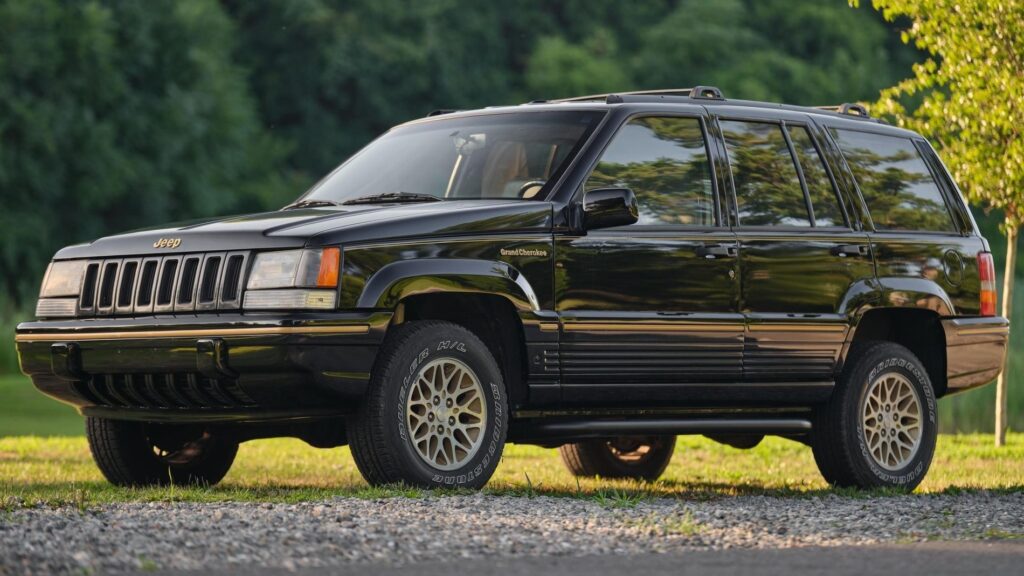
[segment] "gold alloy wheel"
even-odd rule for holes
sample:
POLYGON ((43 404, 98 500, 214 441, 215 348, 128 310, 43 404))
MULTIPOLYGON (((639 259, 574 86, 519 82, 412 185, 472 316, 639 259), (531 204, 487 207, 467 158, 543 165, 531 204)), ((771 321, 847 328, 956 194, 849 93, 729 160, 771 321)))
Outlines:
POLYGON ((439 470, 448 471, 460 468, 476 454, 483 442, 487 416, 487 409, 482 385, 473 370, 461 361, 451 358, 438 358, 424 365, 417 375, 406 400, 406 422, 410 440, 420 458, 432 467, 439 470))
POLYGON ((887 373, 878 377, 868 388, 863 396, 861 409, 864 439, 873 460, 881 467, 889 471, 894 471, 904 468, 917 454, 921 444, 923 430, 922 405, 919 394, 907 378, 897 373, 887 373))

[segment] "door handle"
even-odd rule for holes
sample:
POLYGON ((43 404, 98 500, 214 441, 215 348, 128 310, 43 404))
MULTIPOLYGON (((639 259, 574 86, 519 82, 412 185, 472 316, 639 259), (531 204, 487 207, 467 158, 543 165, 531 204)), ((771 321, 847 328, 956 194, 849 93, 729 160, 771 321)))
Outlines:
POLYGON ((834 247, 831 251, 833 255, 841 257, 854 256, 868 256, 870 252, 869 246, 865 244, 845 244, 834 247))
POLYGON ((697 251, 697 255, 706 259, 727 258, 735 258, 738 254, 738 246, 734 245, 709 245, 701 246, 697 251))

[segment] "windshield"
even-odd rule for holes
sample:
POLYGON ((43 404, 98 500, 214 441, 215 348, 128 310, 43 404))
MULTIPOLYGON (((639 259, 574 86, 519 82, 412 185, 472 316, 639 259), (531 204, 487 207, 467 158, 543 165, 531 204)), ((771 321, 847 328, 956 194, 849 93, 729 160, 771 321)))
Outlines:
POLYGON ((537 112, 496 113, 491 115, 445 118, 398 127, 372 142, 324 179, 302 198, 302 202, 319 201, 342 203, 364 200, 400 201, 420 196, 426 199, 480 199, 485 198, 544 199, 549 191, 548 182, 555 182, 595 128, 603 113, 596 111, 537 112))

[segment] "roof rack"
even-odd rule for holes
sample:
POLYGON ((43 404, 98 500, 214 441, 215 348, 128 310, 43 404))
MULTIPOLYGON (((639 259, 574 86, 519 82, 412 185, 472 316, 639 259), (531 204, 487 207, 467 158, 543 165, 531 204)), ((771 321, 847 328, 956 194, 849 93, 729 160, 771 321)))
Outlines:
POLYGON ((531 104, 540 103, 558 103, 577 102, 598 101, 603 100, 609 104, 625 102, 624 96, 656 96, 685 97, 693 99, 701 99, 724 100, 723 92, 718 88, 713 86, 696 86, 691 88, 649 90, 645 91, 634 91, 591 95, 546 101, 542 100, 537 100, 530 102, 531 104))
POLYGON ((825 106, 816 106, 815 108, 821 110, 835 112, 843 115, 856 116, 864 118, 871 118, 865 106, 855 103, 843 103, 839 105, 825 106))

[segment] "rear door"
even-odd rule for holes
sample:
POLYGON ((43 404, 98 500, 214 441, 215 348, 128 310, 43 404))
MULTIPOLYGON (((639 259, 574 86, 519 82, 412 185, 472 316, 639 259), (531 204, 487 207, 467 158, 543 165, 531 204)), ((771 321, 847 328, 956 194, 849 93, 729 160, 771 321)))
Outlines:
POLYGON ((741 109, 722 110, 717 120, 730 171, 738 240, 740 244, 740 306, 745 318, 743 377, 748 383, 771 382, 795 382, 828 390, 849 328, 850 314, 864 304, 859 298, 874 280, 874 269, 867 236, 851 218, 851 205, 835 184, 834 169, 825 159, 822 135, 805 114, 781 112, 763 114, 741 109))
POLYGON ((830 126, 829 133, 840 149, 866 205, 873 229, 870 233, 880 286, 888 305, 931 309, 943 316, 958 313, 976 313, 978 309, 977 252, 984 249, 980 239, 973 235, 973 225, 959 201, 953 197, 957 194, 927 142, 897 134, 872 132, 869 127, 844 125, 830 126), (924 287, 925 283, 941 288, 941 296, 924 287))

